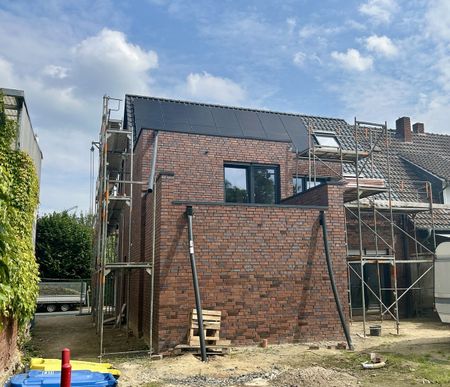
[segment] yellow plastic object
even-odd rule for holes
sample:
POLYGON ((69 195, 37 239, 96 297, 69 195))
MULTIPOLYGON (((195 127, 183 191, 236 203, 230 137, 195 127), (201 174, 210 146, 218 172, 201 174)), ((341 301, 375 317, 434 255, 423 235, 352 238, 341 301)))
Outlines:
MULTIPOLYGON (((70 363, 72 367, 72 370, 88 370, 96 372, 107 373, 111 373, 116 379, 120 377, 121 372, 113 367, 111 363, 97 363, 93 362, 79 361, 71 360, 70 363)), ((51 371, 61 371, 61 360, 57 359, 36 358, 32 358, 30 362, 30 370, 51 371)))

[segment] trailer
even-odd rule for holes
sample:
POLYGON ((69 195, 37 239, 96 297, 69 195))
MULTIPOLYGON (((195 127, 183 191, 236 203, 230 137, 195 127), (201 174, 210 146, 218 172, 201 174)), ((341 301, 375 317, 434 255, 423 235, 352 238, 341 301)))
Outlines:
POLYGON ((44 310, 50 313, 54 312, 58 310, 65 312, 75 308, 76 306, 81 307, 87 304, 87 283, 84 281, 54 281, 48 282, 44 281, 39 283, 39 295, 37 299, 37 309, 44 310))
POLYGON ((436 250, 435 273, 435 306, 442 323, 450 323, 450 284, 449 280, 450 266, 450 242, 444 242, 439 244, 436 250))

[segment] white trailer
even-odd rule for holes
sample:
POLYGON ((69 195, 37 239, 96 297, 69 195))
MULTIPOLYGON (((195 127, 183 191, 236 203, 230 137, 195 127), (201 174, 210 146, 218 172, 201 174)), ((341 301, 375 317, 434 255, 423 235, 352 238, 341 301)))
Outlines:
POLYGON ((87 297, 86 298, 87 285, 85 281, 75 282, 64 282, 60 281, 56 282, 41 282, 39 285, 40 290, 37 302, 38 308, 46 310, 48 312, 54 312, 59 309, 60 311, 65 312, 77 306, 81 306, 86 305, 87 297))
POLYGON ((436 249, 435 274, 435 301, 436 309, 442 322, 446 323, 450 323, 450 282, 449 278, 450 274, 450 242, 442 242, 436 249))

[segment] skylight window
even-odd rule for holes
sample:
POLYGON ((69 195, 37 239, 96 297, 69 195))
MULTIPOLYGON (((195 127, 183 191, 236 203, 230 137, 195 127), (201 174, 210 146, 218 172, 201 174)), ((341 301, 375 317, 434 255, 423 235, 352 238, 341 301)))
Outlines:
POLYGON ((319 146, 340 148, 339 142, 337 140, 335 134, 315 133, 314 136, 319 146))

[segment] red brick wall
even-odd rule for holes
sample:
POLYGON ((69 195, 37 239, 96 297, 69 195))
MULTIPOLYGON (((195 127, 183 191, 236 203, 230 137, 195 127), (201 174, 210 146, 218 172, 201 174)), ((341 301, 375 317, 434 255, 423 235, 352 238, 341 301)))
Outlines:
MULTIPOLYGON (((198 271, 203 307, 223 311, 223 326, 221 335, 237 344, 253 343, 267 337, 270 342, 293 342, 323 339, 339 339, 343 338, 328 277, 323 249, 322 232, 319 223, 319 210, 290 207, 271 206, 209 205, 194 205, 194 235, 198 271)), ((184 205, 174 205, 173 178, 163 177, 161 184, 161 216, 157 273, 157 333, 155 348, 162 350, 185 341, 189 312, 195 307, 187 244, 187 231, 184 205)), ((332 254, 339 289, 344 305, 346 292, 345 242, 342 218, 342 202, 339 188, 332 187, 333 203, 327 212, 332 254)), ((322 190, 329 190, 325 185, 322 190)))
POLYGON ((0 317, 0 321, 3 326, 0 330, 0 382, 2 374, 7 372, 6 371, 13 365, 10 363, 14 362, 17 354, 17 323, 12 319, 0 317))
MULTIPOLYGON (((175 176, 161 176, 157 181, 155 291, 154 348, 160 350, 183 342, 187 329, 189 311, 195 307, 187 244, 185 205, 173 204, 173 200, 217 203, 195 205, 194 234, 200 286, 204 308, 223 310, 223 327, 222 336, 236 343, 251 343, 267 337, 272 342, 286 342, 322 339, 343 339, 327 273, 319 218, 320 208, 216 204, 224 201, 224 188, 223 163, 229 161, 275 164, 280 165, 281 196, 285 198, 292 195, 292 176, 307 165, 307 159, 297 163, 287 143, 283 143, 160 132, 157 165, 157 171, 171 171, 175 176)), ((329 207, 327 212, 332 256, 342 302, 346 306, 346 278, 344 217, 342 203, 342 187, 329 185, 315 188, 307 192, 316 192, 322 203, 325 197, 329 207)), ((133 248, 132 259, 151 261, 153 212, 153 194, 138 197, 135 193, 133 212, 132 239, 133 248)), ((150 305, 150 281, 146 274, 135 274, 132 281, 132 301, 130 307, 130 325, 136 333, 143 333, 148 340, 150 305)), ((152 133, 144 130, 136 146, 135 171, 142 171, 138 179, 146 180, 150 172, 152 133)), ((304 201, 312 205, 318 205, 313 196, 304 201)))

